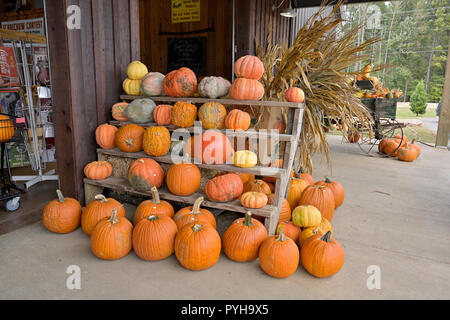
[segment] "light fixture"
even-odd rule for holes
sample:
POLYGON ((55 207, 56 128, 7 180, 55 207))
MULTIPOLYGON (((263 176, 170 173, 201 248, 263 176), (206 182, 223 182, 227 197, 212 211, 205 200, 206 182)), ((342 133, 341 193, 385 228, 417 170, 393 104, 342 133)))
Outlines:
POLYGON ((297 10, 292 8, 291 3, 291 1, 289 0, 289 8, 282 9, 280 12, 280 15, 285 17, 292 18, 296 17, 297 15, 297 10))

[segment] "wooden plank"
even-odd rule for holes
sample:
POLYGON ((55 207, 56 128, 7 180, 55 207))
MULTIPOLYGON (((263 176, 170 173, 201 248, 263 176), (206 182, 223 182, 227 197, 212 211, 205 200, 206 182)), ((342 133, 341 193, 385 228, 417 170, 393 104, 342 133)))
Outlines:
MULTIPOLYGON (((231 164, 209 164, 197 163, 197 161, 193 161, 198 167, 208 169, 222 171, 229 171, 245 173, 253 174, 263 176, 276 177, 280 177, 284 174, 285 170, 281 168, 257 166, 250 168, 243 168, 237 167, 231 164)), ((98 154, 114 156, 125 158, 137 159, 142 158, 149 158, 153 159, 159 163, 166 163, 171 164, 177 161, 179 157, 174 157, 174 159, 169 155, 158 157, 149 156, 143 152, 129 153, 123 152, 117 148, 111 149, 102 149, 97 149, 98 154)))
MULTIPOLYGON (((283 134, 273 133, 261 130, 259 131, 252 129, 245 131, 237 131, 222 129, 221 132, 229 137, 239 137, 256 138, 265 139, 277 136, 280 141, 293 141, 295 138, 295 136, 288 134, 283 134)), ((131 124, 133 122, 110 121, 109 124, 120 127, 127 124, 131 124)), ((138 124, 142 127, 146 128, 155 126, 159 126, 155 123, 146 123, 144 124, 138 124)), ((162 126, 165 127, 170 131, 176 130, 180 128, 172 125, 162 126)), ((191 127, 187 128, 181 128, 186 129, 189 133, 195 133, 195 127, 191 127)))
POLYGON ((224 105, 237 105, 254 106, 277 107, 282 107, 295 108, 304 109, 304 103, 289 102, 270 100, 246 100, 224 99, 213 99, 203 98, 187 97, 181 98, 162 96, 151 96, 153 97, 145 96, 121 95, 119 99, 131 101, 136 99, 145 98, 160 102, 174 102, 183 101, 193 103, 197 103, 216 102, 220 103, 224 105))
MULTIPOLYGON (((271 217, 274 211, 274 207, 270 205, 266 205, 265 207, 258 209, 249 209, 242 206, 239 200, 235 200, 227 202, 215 202, 207 200, 203 193, 196 193, 192 195, 183 197, 172 194, 164 187, 158 189, 159 194, 161 199, 189 204, 192 205, 197 198, 202 196, 205 197, 202 207, 208 207, 237 212, 245 213, 249 211, 256 215, 267 217, 271 217)), ((103 180, 92 180, 85 178, 83 182, 87 185, 90 185, 102 188, 106 188, 141 196, 151 197, 151 193, 140 191, 131 186, 126 179, 114 177, 110 177, 103 180)))
POLYGON ((24 40, 29 42, 45 44, 47 43, 47 40, 45 35, 41 35, 32 33, 28 33, 12 30, 4 29, 0 28, 0 38, 6 39, 17 40, 24 40))
POLYGON ((448 147, 448 145, 450 130, 450 42, 449 47, 447 61, 445 76, 442 99, 439 118, 438 127, 436 138, 436 146, 448 147))
POLYGON ((130 17, 129 15, 130 27, 130 51, 131 49, 130 56, 130 61, 137 60, 141 60, 140 49, 140 29, 139 0, 129 0, 129 9, 130 17))

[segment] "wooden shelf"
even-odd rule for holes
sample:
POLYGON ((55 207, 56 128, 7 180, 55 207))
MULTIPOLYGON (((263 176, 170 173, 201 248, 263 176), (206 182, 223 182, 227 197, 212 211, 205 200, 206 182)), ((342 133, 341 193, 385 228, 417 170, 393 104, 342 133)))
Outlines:
POLYGON ((126 100, 133 100, 141 98, 148 98, 155 101, 166 102, 188 101, 192 103, 196 103, 217 102, 226 105, 240 105, 253 106, 276 107, 284 107, 300 109, 304 109, 304 104, 295 102, 287 102, 275 100, 239 100, 224 98, 226 99, 214 99, 204 98, 186 97, 180 98, 164 96, 141 96, 125 95, 121 95, 119 99, 126 100))
MULTIPOLYGON (((222 129, 221 132, 229 137, 245 137, 252 138, 267 139, 272 137, 276 137, 281 141, 292 141, 296 138, 294 135, 286 134, 281 134, 262 131, 257 131, 252 129, 245 131, 237 131, 222 129)), ((173 125, 164 126, 170 131, 173 131, 177 129, 185 129, 190 133, 194 133, 194 127, 184 128, 177 127, 173 125)), ((110 124, 118 127, 123 126, 127 124, 132 124, 132 122, 110 121, 110 124)), ((138 125, 145 128, 156 126, 158 126, 158 124, 151 122, 152 123, 138 124, 138 125)))
MULTIPOLYGON (((237 167, 231 164, 203 164, 194 162, 199 168, 212 169, 212 170, 237 172, 246 173, 262 176, 266 176, 279 178, 285 173, 285 169, 281 168, 257 166, 250 168, 243 168, 237 167)), ((171 164, 175 162, 172 159, 171 155, 168 155, 160 157, 156 157, 150 156, 141 151, 142 152, 131 153, 127 153, 122 151, 117 148, 111 149, 103 149, 99 148, 97 151, 98 155, 106 155, 119 157, 124 158, 138 159, 141 158, 150 158, 154 160, 159 163, 166 163, 171 164)))
MULTIPOLYGON (((169 192, 165 187, 160 187, 158 191, 161 199, 172 201, 175 201, 192 205, 197 198, 203 196, 205 199, 201 206, 244 213, 250 211, 254 214, 265 217, 271 217, 277 209, 269 204, 264 207, 259 209, 249 209, 242 206, 239 200, 235 200, 228 202, 215 202, 207 200, 205 196, 201 193, 196 193, 192 195, 183 197, 175 195, 169 192)), ((103 180, 93 180, 85 178, 84 181, 85 184, 94 188, 86 188, 86 198, 95 196, 95 193, 101 193, 102 192, 101 188, 107 188, 124 192, 140 196, 151 197, 151 193, 140 191, 131 186, 127 180, 123 178, 111 177, 103 180)))

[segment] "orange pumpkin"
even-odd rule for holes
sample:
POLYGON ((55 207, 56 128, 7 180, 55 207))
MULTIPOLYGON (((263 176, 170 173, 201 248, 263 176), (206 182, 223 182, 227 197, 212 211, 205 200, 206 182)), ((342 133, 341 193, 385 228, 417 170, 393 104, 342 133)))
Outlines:
POLYGON ((261 192, 267 195, 269 195, 272 193, 269 186, 268 187, 267 183, 262 180, 258 179, 254 179, 256 180, 252 180, 246 183, 244 186, 243 192, 261 192))
POLYGON ((110 163, 106 161, 94 161, 92 162, 87 164, 84 168, 84 173, 87 178, 94 180, 102 180, 108 178, 112 173, 112 167, 110 163))
POLYGON ((264 87, 258 80, 242 78, 238 78, 234 80, 232 85, 230 89, 230 93, 231 97, 237 100, 260 100, 264 95, 264 87))
POLYGON ((164 172, 162 168, 155 160, 148 158, 141 158, 136 160, 130 165, 128 173, 128 180, 133 187, 141 191, 145 191, 149 192, 153 186, 158 188, 162 185, 164 178, 164 172))
POLYGON ((251 55, 246 55, 239 58, 234 64, 234 71, 237 77, 241 77, 251 79, 259 80, 262 76, 264 72, 264 66, 262 61, 258 57, 251 55))
POLYGON ((241 195, 240 200, 241 203, 243 207, 250 208, 260 208, 264 207, 267 203, 268 202, 268 198, 266 194, 261 192, 246 192, 241 195))
POLYGON ((146 129, 143 137, 143 149, 145 153, 151 156, 163 156, 167 154, 170 150, 171 138, 170 132, 167 128, 160 126, 153 126, 155 127, 150 127, 146 129))
POLYGON ((161 104, 163 105, 158 105, 153 112, 153 117, 155 122, 160 126, 170 125, 171 124, 172 110, 173 107, 170 105, 161 104))
POLYGON ((297 243, 299 238, 301 234, 302 233, 301 228, 296 225, 291 221, 280 221, 277 227, 277 231, 281 227, 283 230, 286 236, 290 238, 295 242, 297 243))
POLYGON ((286 101, 291 102, 297 102, 302 103, 304 100, 304 93, 302 89, 295 87, 291 87, 285 91, 285 97, 286 101))
POLYGON ((196 92, 197 86, 197 79, 195 73, 190 69, 186 67, 183 67, 179 69, 169 72, 165 77, 163 81, 163 88, 166 95, 173 97, 188 97, 192 95, 196 92))
POLYGON ((192 223, 203 224, 208 224, 215 228, 216 228, 216 220, 213 214, 208 210, 200 207, 201 203, 204 201, 204 197, 200 197, 195 200, 194 205, 183 208, 176 212, 173 218, 177 226, 178 230, 180 230, 185 226, 192 223))
POLYGON ((288 197, 287 199, 291 209, 295 209, 300 198, 304 190, 310 185, 305 179, 301 178, 297 177, 299 178, 291 178, 290 180, 288 192, 288 197))
POLYGON ((356 143, 360 140, 360 136, 359 132, 355 131, 348 134, 348 141, 351 143, 356 143))
POLYGON ((403 147, 399 148, 397 156, 398 158, 398 160, 409 162, 411 162, 415 160, 417 156, 416 150, 414 148, 410 148, 408 143, 406 143, 405 147, 403 147))
POLYGON ((415 149, 417 155, 416 158, 421 154, 421 147, 419 145, 415 144, 415 139, 413 139, 409 145, 409 147, 415 149))
POLYGON ((297 204, 297 206, 304 205, 312 205, 316 207, 327 220, 332 221, 333 215, 335 208, 335 202, 333 192, 327 187, 316 185, 310 185, 303 191, 297 204))
MULTIPOLYGON (((285 221, 290 221, 291 219, 291 209, 288 200, 285 198, 282 199, 282 204, 281 208, 278 222, 285 221)), ((274 203, 274 195, 272 192, 272 194, 268 196, 268 203, 269 205, 273 205, 274 203)))
POLYGON ((133 219, 133 224, 137 225, 141 220, 153 215, 157 215, 158 216, 163 215, 167 216, 171 218, 174 216, 174 209, 172 205, 168 202, 160 199, 158 191, 156 187, 152 187, 151 190, 152 196, 152 200, 146 200, 140 203, 136 209, 133 219))
MULTIPOLYGON (((229 140, 227 136, 220 132, 215 130, 207 130, 200 135, 196 135, 193 140, 194 148, 194 156, 197 161, 202 163, 211 164, 217 164, 232 163, 233 159, 233 149, 229 140)), ((187 146, 192 145, 192 138, 190 138, 190 142, 188 139, 187 146)))
POLYGON ((328 178, 324 179, 326 180, 316 182, 315 184, 325 186, 329 188, 332 192, 334 197, 335 204, 335 208, 338 208, 344 202, 345 192, 343 187, 340 183, 336 181, 332 181, 328 178))
POLYGON ((190 195, 194 193, 199 189, 201 181, 201 174, 199 168, 194 164, 190 162, 190 155, 186 153, 182 162, 171 165, 167 172, 166 177, 166 183, 169 190, 173 194, 182 196, 186 196, 190 195))
POLYGON ((220 129, 224 128, 225 124, 225 119, 227 114, 226 109, 222 104, 215 102, 206 102, 199 108, 198 113, 199 120, 200 120, 204 129, 220 129))
POLYGON ((173 125, 185 128, 193 126, 195 121, 197 118, 197 107, 193 104, 180 101, 175 103, 172 109, 171 121, 173 125))
POLYGON ((68 197, 64 197, 60 190, 56 190, 58 199, 50 201, 43 209, 42 220, 44 227, 48 230, 52 232, 64 234, 69 233, 77 229, 80 225, 81 215, 82 209, 80 203, 76 199, 68 197))
POLYGON ((302 167, 300 167, 300 169, 298 173, 298 177, 301 178, 305 180, 310 184, 314 184, 315 183, 314 179, 311 174, 308 173, 304 171, 302 167))
POLYGON ((244 187, 241 178, 236 174, 232 173, 228 173, 223 175, 217 176, 207 182, 204 188, 205 195, 209 200, 219 202, 225 202, 233 200, 239 197, 243 192, 244 187))
POLYGON ((249 129, 251 123, 251 119, 250 115, 246 112, 242 111, 238 109, 234 109, 230 111, 226 117, 225 121, 225 125, 227 129, 238 131, 245 131, 249 129))
POLYGON ((104 149, 111 149, 116 147, 115 142, 115 136, 118 130, 118 128, 112 125, 106 124, 101 124, 101 125, 97 127, 95 134, 96 138, 96 141, 99 146, 104 149))
POLYGON ((115 136, 115 144, 121 151, 130 153, 142 151, 143 136, 145 131, 144 127, 134 124, 127 124, 119 128, 115 136))
POLYGON ((14 136, 15 130, 13 122, 10 119, 7 115, 0 114, 0 142, 5 142, 9 140, 14 136))
POLYGON ((250 174, 246 173, 237 172, 234 174, 237 174, 241 179, 244 185, 248 182, 255 179, 255 175, 254 174, 250 174))
POLYGON ((112 107, 112 116, 115 120, 124 122, 129 120, 127 116, 123 115, 123 111, 127 108, 128 104, 127 102, 116 102, 112 107))
POLYGON ((392 157, 396 157, 398 153, 399 148, 400 148, 403 146, 398 139, 393 138, 387 140, 383 148, 383 152, 388 155, 392 157))

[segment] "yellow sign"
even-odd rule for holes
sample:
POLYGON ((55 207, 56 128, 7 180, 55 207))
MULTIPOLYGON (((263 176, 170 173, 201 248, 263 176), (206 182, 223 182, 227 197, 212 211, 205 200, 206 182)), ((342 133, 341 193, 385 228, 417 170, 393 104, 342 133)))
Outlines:
POLYGON ((172 23, 178 23, 196 21, 200 21, 200 0, 172 0, 172 5, 171 9, 172 15, 172 23))

